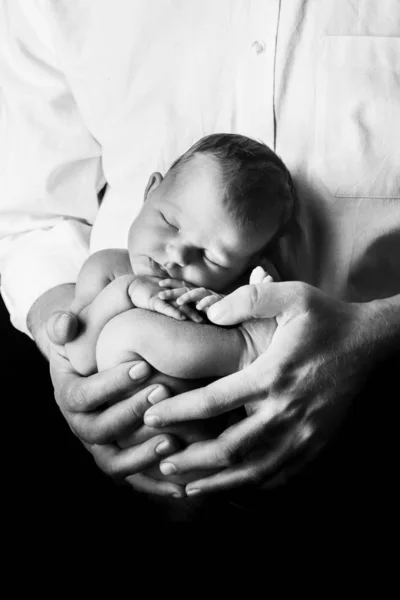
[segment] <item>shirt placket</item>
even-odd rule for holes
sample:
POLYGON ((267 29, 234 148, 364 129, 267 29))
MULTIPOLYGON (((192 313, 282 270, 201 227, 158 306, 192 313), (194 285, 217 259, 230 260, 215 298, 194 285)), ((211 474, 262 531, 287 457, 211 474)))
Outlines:
POLYGON ((274 148, 275 132, 274 103, 274 79, 277 33, 279 25, 280 0, 253 0, 247 3, 248 18, 245 30, 242 34, 242 66, 240 80, 240 88, 239 107, 242 132, 262 140, 270 146, 274 148))

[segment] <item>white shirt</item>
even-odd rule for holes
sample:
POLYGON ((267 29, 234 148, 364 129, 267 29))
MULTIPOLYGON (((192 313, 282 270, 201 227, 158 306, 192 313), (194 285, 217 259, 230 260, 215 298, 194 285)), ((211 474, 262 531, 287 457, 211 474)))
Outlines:
POLYGON ((3 0, 0 6, 0 84, 1 88, 0 171, 0 258, 2 293, 15 327, 27 333, 26 316, 34 301, 51 287, 74 280, 89 252, 108 247, 125 247, 129 224, 140 209, 146 182, 152 171, 165 172, 174 159, 202 136, 215 132, 238 132, 264 141, 280 155, 293 175, 300 199, 298 236, 281 246, 282 277, 303 279, 338 297, 358 301, 400 294, 400 2, 396 0, 246 0, 95 0, 3 0), (97 194, 107 180, 108 189, 99 208, 97 194))

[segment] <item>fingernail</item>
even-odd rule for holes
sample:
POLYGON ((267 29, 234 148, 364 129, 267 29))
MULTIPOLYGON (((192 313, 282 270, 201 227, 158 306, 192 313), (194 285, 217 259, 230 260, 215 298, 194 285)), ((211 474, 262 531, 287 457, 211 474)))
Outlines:
POLYGON ((181 499, 186 495, 183 493, 179 492, 175 492, 171 494, 171 497, 179 499, 181 499))
POLYGON ((152 427, 157 427, 161 426, 161 421, 158 417, 150 415, 148 416, 145 415, 144 420, 144 422, 147 426, 152 427))
POLYGON ((186 490, 186 494, 189 496, 197 495, 201 493, 203 491, 197 488, 193 488, 191 489, 186 490))
POLYGON ((147 363, 143 361, 139 361, 133 365, 129 371, 129 375, 131 379, 136 380, 142 379, 147 376, 148 376, 150 371, 149 367, 147 363))
POLYGON ((167 393, 164 387, 160 386, 159 386, 152 390, 148 396, 148 400, 152 405, 157 403, 167 398, 167 393))
POLYGON ((222 319, 224 315, 223 312, 224 314, 223 308, 221 308, 218 304, 214 304, 216 305, 211 306, 208 311, 207 314, 208 318, 214 322, 216 322, 222 319))
POLYGON ((172 450, 172 447, 169 441, 168 440, 164 440, 155 448, 156 452, 161 455, 166 454, 172 450))
POLYGON ((160 466, 160 471, 165 475, 169 475, 173 474, 177 472, 177 467, 171 463, 165 462, 167 463, 161 463, 160 466))

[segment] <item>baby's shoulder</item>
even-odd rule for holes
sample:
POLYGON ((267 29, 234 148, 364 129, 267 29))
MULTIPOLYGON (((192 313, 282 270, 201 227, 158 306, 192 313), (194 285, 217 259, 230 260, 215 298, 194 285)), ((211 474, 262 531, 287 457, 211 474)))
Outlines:
POLYGON ((107 275, 111 281, 118 277, 132 273, 128 251, 123 249, 113 248, 115 249, 106 249, 98 251, 92 254, 86 262, 85 264, 86 270, 100 274, 104 276, 107 275))

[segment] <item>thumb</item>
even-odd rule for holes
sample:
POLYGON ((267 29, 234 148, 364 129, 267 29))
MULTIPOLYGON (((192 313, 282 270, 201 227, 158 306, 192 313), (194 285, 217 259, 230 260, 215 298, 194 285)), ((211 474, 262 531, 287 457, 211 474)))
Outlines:
POLYGON ((207 316, 210 321, 219 325, 233 325, 254 318, 275 318, 283 315, 290 316, 295 313, 299 312, 299 305, 298 300, 304 284, 297 282, 277 282, 265 281, 258 284, 246 285, 239 288, 213 305, 208 309, 207 316))
POLYGON ((47 335, 52 342, 59 345, 63 345, 73 340, 77 335, 79 322, 77 316, 71 312, 61 311, 56 311, 49 318, 46 325, 47 335))

